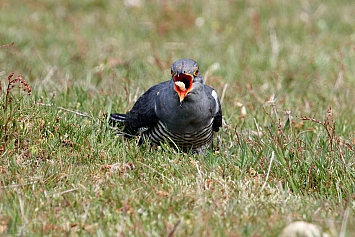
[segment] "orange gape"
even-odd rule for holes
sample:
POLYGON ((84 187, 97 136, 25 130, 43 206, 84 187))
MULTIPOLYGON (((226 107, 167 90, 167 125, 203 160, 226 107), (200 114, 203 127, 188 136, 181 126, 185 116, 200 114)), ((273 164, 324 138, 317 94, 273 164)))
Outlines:
POLYGON ((177 75, 179 74, 174 75, 174 89, 177 93, 180 99, 180 102, 182 102, 186 96, 192 89, 193 80, 193 76, 189 74, 182 74, 184 73, 177 75))

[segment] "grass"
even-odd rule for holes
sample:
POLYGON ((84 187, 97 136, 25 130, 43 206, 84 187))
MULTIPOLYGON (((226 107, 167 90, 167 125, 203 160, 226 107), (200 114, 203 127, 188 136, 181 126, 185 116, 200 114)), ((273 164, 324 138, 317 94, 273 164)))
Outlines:
POLYGON ((331 236, 350 236, 354 233, 355 153, 355 110, 352 103, 355 97, 354 3, 350 1, 213 1, 136 1, 142 5, 130 6, 128 1, 111 2, 94 0, 57 2, 49 0, 33 1, 3 0, 0 5, 0 66, 1 89, 0 100, 0 232, 5 235, 42 236, 86 236, 276 236, 291 221, 304 220, 318 225, 331 236), (198 62, 208 84, 214 87, 222 98, 225 124, 219 134, 222 145, 204 157, 176 152, 165 146, 156 150, 136 146, 134 141, 118 139, 107 125, 107 113, 128 111, 139 95, 154 84, 169 79, 170 66, 173 61, 186 57, 193 58, 198 62))

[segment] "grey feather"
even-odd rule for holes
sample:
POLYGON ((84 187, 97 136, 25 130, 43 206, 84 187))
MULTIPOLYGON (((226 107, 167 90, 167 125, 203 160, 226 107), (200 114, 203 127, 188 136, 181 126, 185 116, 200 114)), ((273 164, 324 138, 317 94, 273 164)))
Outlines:
POLYGON ((210 147, 212 141, 213 131, 217 132, 222 125, 222 111, 218 96, 214 89, 204 84, 196 62, 190 59, 183 59, 175 62, 171 68, 172 76, 171 80, 156 85, 152 87, 139 98, 131 110, 126 114, 110 114, 110 121, 124 126, 124 132, 134 135, 142 135, 140 142, 149 141, 153 144, 159 144, 162 142, 166 142, 185 151, 190 150, 198 151, 210 147), (183 81, 190 88, 187 94, 181 103, 178 93, 174 87, 174 77, 178 78, 181 74, 188 78, 193 77, 191 86, 188 82, 183 81))

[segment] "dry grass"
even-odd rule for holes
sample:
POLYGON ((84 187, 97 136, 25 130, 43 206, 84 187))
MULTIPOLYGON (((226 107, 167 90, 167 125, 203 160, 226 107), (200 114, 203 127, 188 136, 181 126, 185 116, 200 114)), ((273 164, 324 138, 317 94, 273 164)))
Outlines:
POLYGON ((332 236, 352 236, 353 226, 355 184, 354 155, 355 146, 354 101, 355 70, 353 66, 355 55, 353 27, 354 2, 310 1, 295 2, 281 1, 191 2, 177 1, 162 3, 154 1, 130 1, 116 2, 91 0, 83 1, 52 2, 47 0, 22 2, 5 0, 1 3, 0 20, 0 78, 4 78, 0 85, 0 233, 9 235, 52 236, 60 235, 141 236, 277 236, 290 221, 303 220, 316 224, 332 236), (190 57, 197 61, 208 84, 214 87, 223 99, 224 125, 219 135, 222 143, 215 151, 203 157, 173 151, 164 145, 157 149, 136 146, 135 142, 117 138, 107 125, 107 115, 112 111, 123 112, 129 110, 141 93, 149 87, 170 77, 170 65, 175 59, 190 57), (11 11, 16 5, 16 15, 11 11), (28 16, 26 22, 20 16, 28 16))

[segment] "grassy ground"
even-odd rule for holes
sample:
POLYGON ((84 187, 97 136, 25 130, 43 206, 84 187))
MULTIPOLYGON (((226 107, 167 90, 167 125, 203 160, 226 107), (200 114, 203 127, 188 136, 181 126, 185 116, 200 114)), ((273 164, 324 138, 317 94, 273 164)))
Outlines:
POLYGON ((0 47, 0 73, 1 83, 0 106, 0 233, 9 235, 38 236, 84 235, 117 236, 275 236, 292 220, 305 220, 318 225, 332 236, 352 236, 355 231, 354 211, 355 207, 355 107, 353 103, 355 99, 355 3, 351 1, 289 1, 285 0, 223 1, 106 1, 87 0, 81 1, 21 0, 2 0, 0 4, 0 46, 14 42, 14 46, 0 47), (169 79, 170 63, 184 57, 196 59, 208 83, 217 90, 222 100, 225 124, 220 134, 222 146, 204 157, 177 153, 164 146, 157 150, 136 146, 134 142, 118 139, 107 125, 106 115, 111 112, 124 112, 129 110, 139 95, 154 84, 169 79), (7 80, 12 71, 15 75, 7 80))

